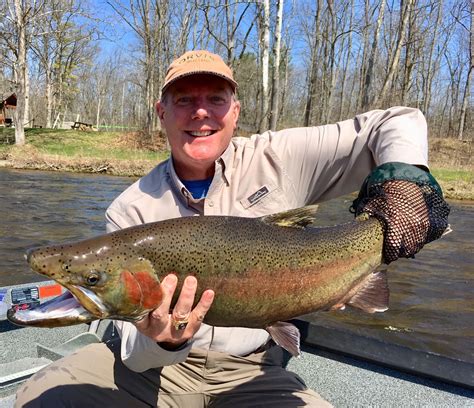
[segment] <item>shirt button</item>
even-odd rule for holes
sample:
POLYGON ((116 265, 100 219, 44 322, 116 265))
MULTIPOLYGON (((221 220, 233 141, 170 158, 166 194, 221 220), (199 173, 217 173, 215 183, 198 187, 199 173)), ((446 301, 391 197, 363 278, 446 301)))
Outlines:
POLYGON ((214 204, 212 200, 210 200, 207 202, 209 207, 213 207, 214 204))

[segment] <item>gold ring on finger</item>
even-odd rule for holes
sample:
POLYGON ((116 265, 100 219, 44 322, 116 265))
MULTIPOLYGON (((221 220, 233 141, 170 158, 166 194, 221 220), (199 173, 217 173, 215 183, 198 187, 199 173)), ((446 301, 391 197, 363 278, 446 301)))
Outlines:
POLYGON ((188 313, 184 315, 180 315, 180 317, 175 317, 173 313, 171 317, 171 322, 176 331, 184 330, 186 328, 189 321, 189 313, 188 313))

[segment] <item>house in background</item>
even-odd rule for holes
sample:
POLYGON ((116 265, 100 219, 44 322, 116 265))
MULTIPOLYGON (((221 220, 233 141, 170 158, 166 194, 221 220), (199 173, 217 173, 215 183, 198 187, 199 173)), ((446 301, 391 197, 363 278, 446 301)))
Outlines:
POLYGON ((13 120, 12 118, 13 114, 12 110, 16 109, 17 103, 17 99, 15 94, 13 93, 5 99, 0 102, 0 127, 11 127, 13 124, 13 120))

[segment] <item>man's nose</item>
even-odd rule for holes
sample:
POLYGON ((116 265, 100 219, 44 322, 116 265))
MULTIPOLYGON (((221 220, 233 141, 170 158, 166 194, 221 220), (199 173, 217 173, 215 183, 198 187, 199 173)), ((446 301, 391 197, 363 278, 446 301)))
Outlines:
POLYGON ((201 119, 208 118, 210 114, 208 107, 203 103, 200 103, 196 105, 193 110, 193 116, 192 114, 193 119, 201 119))

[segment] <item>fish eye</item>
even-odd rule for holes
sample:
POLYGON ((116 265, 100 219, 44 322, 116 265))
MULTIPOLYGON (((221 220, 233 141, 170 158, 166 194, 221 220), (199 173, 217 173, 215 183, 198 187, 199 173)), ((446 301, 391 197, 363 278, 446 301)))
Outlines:
POLYGON ((99 281, 100 280, 100 276, 97 272, 93 271, 92 271, 85 277, 86 283, 91 286, 92 286, 96 285, 99 281))

